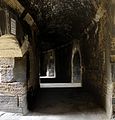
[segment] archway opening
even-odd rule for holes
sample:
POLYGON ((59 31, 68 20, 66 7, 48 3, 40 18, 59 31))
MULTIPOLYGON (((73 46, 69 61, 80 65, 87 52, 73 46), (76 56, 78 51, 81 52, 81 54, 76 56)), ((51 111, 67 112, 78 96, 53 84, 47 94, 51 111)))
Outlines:
POLYGON ((82 79, 82 75, 81 64, 81 60, 80 53, 78 51, 74 54, 73 63, 73 74, 72 78, 73 76, 72 82, 75 83, 81 83, 82 79))

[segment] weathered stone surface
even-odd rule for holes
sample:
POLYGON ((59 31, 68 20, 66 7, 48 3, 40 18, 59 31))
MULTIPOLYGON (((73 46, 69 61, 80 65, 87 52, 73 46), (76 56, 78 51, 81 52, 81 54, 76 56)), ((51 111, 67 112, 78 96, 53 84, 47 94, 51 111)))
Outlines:
POLYGON ((21 96, 18 96, 19 98, 18 97, 19 101, 19 107, 27 107, 27 95, 25 94, 21 96))
POLYGON ((13 81, 13 74, 14 62, 14 58, 0 58, 0 83, 3 82, 9 82, 13 81))
POLYGON ((0 101, 1 103, 4 102, 13 102, 11 101, 17 102, 17 96, 10 96, 2 95, 1 93, 0 97, 0 101))
POLYGON ((112 51, 115 50, 115 37, 114 40, 111 41, 111 49, 112 51))
POLYGON ((23 84, 25 83, 14 82, 12 83, 0 83, 0 93, 8 95, 21 95, 25 93, 26 93, 27 89, 26 90, 26 85, 23 84))
MULTIPOLYGON (((115 64, 114 62, 111 66, 112 72, 112 81, 115 82, 115 64)), ((114 83, 113 84, 114 86, 114 83)))
POLYGON ((115 38, 113 38, 111 42, 111 52, 110 59, 112 63, 115 63, 115 38))
POLYGON ((22 95, 17 96, 19 95, 14 96, 16 95, 7 95, 1 94, 0 97, 0 110, 7 112, 13 112, 25 114, 28 112, 27 105, 27 98, 26 94, 22 95))
POLYGON ((8 0, 4 0, 6 3, 8 5, 16 11, 20 13, 22 13, 24 11, 24 7, 16 0, 15 2, 12 0, 6 1, 8 0))
POLYGON ((82 53, 85 69, 83 76, 84 87, 85 86, 87 86, 87 89, 89 89, 89 91, 92 91, 98 99, 98 100, 103 106, 106 110, 108 115, 110 115, 112 112, 112 88, 111 73, 110 54, 111 35, 111 5, 108 1, 104 0, 98 4, 100 7, 96 10, 99 10, 96 12, 98 13, 96 17, 97 19, 95 20, 95 18, 93 19, 84 31, 84 35, 81 42, 82 52, 82 53), (94 20, 97 22, 92 21, 94 20), (101 11, 101 12, 97 12, 99 11, 101 11), (99 15, 101 16, 98 16, 99 15), (93 27, 90 27, 91 26, 93 27))
POLYGON ((115 63, 115 55, 110 55, 110 59, 112 63, 115 63))
POLYGON ((110 57, 111 63, 111 69, 112 67, 111 72, 113 84, 113 95, 112 93, 113 100, 112 98, 113 104, 113 111, 115 114, 115 1, 113 0, 112 1, 112 13, 111 11, 112 17, 112 34, 111 47, 111 53, 110 57))
POLYGON ((15 68, 14 67, 14 58, 0 58, 0 68, 9 67, 15 68))
POLYGON ((0 111, 10 112, 15 113, 23 113, 22 108, 13 107, 9 106, 11 107, 7 106, 4 106, 6 107, 0 107, 0 111))
POLYGON ((115 98, 115 82, 113 82, 113 98, 115 98))

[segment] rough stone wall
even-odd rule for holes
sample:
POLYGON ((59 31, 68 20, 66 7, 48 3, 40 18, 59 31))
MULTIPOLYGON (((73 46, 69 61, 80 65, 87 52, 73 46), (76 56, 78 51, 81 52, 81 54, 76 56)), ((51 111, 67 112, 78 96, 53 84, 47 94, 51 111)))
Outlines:
POLYGON ((83 86, 86 87, 86 85, 88 89, 92 90, 93 94, 95 93, 97 100, 105 109, 109 117, 111 115, 112 107, 112 90, 111 73, 110 54, 110 46, 111 24, 110 26, 111 20, 110 12, 111 6, 111 2, 105 1, 101 1, 98 5, 96 12, 95 18, 93 18, 90 24, 84 31, 83 39, 81 44, 82 48, 82 52, 83 56, 82 57, 85 69, 83 76, 83 86))
MULTIPOLYGON (((7 8, 10 14, 7 15, 9 15, 8 17, 16 18, 16 36, 19 41, 20 45, 21 46, 24 41, 24 35, 27 36, 25 35, 29 36, 29 42, 32 41, 30 44, 31 44, 32 48, 30 48, 28 54, 29 52, 30 56, 27 54, 26 56, 25 54, 23 58, 15 58, 17 59, 11 58, 13 59, 7 58, 0 58, 0 71, 1 75, 0 86, 0 110, 4 111, 21 113, 25 114, 28 110, 27 109, 28 105, 27 104, 27 92, 31 89, 29 88, 33 87, 33 89, 38 85, 39 81, 38 76, 39 76, 38 71, 39 73, 39 63, 38 59, 37 54, 38 53, 36 49, 37 49, 35 41, 37 37, 35 34, 33 29, 36 29, 34 28, 30 28, 33 27, 28 25, 21 19, 19 19, 19 13, 18 15, 17 11, 13 10, 5 4, 4 5, 0 4, 0 9, 5 7, 5 9, 7 8), (23 28, 22 30, 22 26, 23 24, 23 28), (29 60, 30 62, 30 63, 28 62, 29 60), (27 71, 28 69, 29 71, 29 72, 27 71), (29 74, 26 73, 28 72, 29 74), (38 68, 37 66, 38 64, 38 68), (29 68, 30 66, 30 70, 29 68)), ((12 33, 10 31, 10 23, 8 23, 8 33, 12 33)), ((3 23, 1 26, 4 27, 4 22, 8 22, 6 21, 2 21, 3 23)), ((7 33, 5 32, 3 31, 3 34, 7 33)), ((1 30, 0 32, 2 32, 1 30)), ((31 94, 33 94, 32 92, 31 94)))
POLYGON ((27 82, 28 86, 27 84, 28 88, 28 91, 32 89, 32 90, 37 89, 35 88, 39 86, 37 86, 39 83, 39 73, 38 75, 39 69, 39 61, 37 61, 36 56, 37 56, 33 51, 33 46, 30 46, 28 52, 28 58, 27 69, 26 73, 27 71, 27 82))
POLYGON ((114 107, 113 111, 115 112, 115 63, 112 63, 112 75, 113 87, 113 105, 114 103, 113 107, 114 107))
POLYGON ((37 32, 33 29, 31 27, 32 35, 29 35, 30 47, 29 45, 27 56, 27 72, 26 70, 27 80, 26 78, 27 82, 27 97, 28 109, 32 109, 32 108, 34 105, 36 101, 36 97, 39 91, 38 88, 39 90, 40 85, 39 76, 40 75, 39 72, 40 67, 39 69, 40 64, 39 61, 40 57, 38 56, 40 56, 40 52, 39 48, 40 48, 39 40, 37 38, 37 32))
POLYGON ((26 57, 22 58, 17 58, 19 59, 10 58, 0 58, 0 72, 1 76, 0 81, 1 79, 0 86, 0 110, 10 112, 16 112, 26 114, 27 112, 27 101, 26 97, 27 87, 25 83, 26 83, 26 66, 25 61, 26 63, 26 57))
POLYGON ((14 66, 12 67, 13 71, 11 76, 11 74, 6 74, 2 75, 5 77, 1 77, 1 81, 5 81, 0 83, 0 110, 5 111, 11 112, 15 112, 25 114, 28 112, 28 106, 29 104, 33 104, 34 101, 30 101, 28 100, 33 99, 34 96, 33 95, 35 91, 34 90, 38 87, 37 85, 39 84, 39 80, 38 75, 40 75, 36 73, 39 71, 35 69, 39 69, 39 65, 37 60, 33 53, 33 48, 30 46, 28 53, 23 56, 23 58, 17 58, 13 59, 13 64, 12 62, 12 58, 11 60, 7 59, 3 59, 1 63, 0 63, 3 67, 6 66, 6 62, 7 64, 7 66, 14 66), (7 81, 7 77, 13 77, 13 81, 7 82, 9 79, 7 81), (31 102, 32 103, 28 103, 28 101, 31 102), (8 83, 3 83, 6 82, 8 83), (38 64, 38 68, 37 66, 38 64), (28 92, 29 94, 27 94, 28 92), (29 97, 27 96, 29 95, 29 97))
POLYGON ((14 77, 13 75, 15 74, 13 74, 14 62, 14 58, 0 58, 0 83, 3 82, 12 82, 14 77))
POLYGON ((1 111, 14 112, 25 114, 28 112, 27 107, 27 98, 26 94, 27 90, 26 85, 22 84, 24 83, 16 82, 12 82, 14 83, 0 83, 0 109, 1 111))
POLYGON ((113 96, 111 97, 113 97, 112 101, 113 105, 113 111, 115 114, 115 1, 113 0, 112 1, 112 10, 111 8, 112 12, 111 10, 112 18, 112 34, 111 47, 111 71, 112 75, 113 87, 113 96))

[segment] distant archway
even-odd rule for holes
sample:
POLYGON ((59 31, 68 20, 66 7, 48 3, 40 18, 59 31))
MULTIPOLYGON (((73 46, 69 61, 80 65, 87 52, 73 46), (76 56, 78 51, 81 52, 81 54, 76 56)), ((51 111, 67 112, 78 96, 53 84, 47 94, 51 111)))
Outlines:
POLYGON ((81 83, 82 81, 82 65, 81 54, 80 49, 75 48, 73 51, 72 60, 72 83, 81 83))

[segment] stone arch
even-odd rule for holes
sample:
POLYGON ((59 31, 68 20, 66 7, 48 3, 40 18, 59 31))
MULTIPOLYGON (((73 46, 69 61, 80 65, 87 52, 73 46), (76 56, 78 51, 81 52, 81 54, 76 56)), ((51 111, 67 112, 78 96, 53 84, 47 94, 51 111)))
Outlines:
POLYGON ((72 61, 71 65, 72 63, 72 67, 71 70, 72 68, 72 73, 71 82, 74 83, 81 83, 82 81, 82 60, 80 48, 79 44, 77 44, 77 45, 73 47, 72 54, 72 61))

